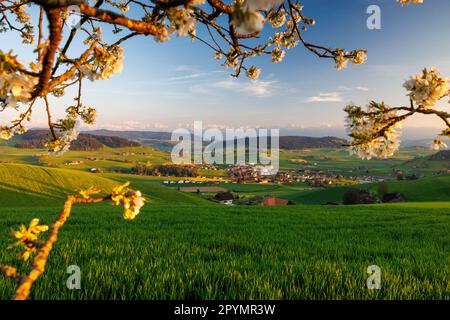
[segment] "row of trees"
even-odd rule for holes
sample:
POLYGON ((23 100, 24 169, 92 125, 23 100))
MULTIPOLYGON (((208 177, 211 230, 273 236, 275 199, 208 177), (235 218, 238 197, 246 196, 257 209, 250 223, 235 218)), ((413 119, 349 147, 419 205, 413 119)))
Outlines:
POLYGON ((186 177, 196 177, 200 175, 197 168, 193 166, 171 165, 161 165, 153 166, 148 163, 145 164, 137 164, 131 169, 131 173, 139 175, 146 175, 163 176, 186 177))

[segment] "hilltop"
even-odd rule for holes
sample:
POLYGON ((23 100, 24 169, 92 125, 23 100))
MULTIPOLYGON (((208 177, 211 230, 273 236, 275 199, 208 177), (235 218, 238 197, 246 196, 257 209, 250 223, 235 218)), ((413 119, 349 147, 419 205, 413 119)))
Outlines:
MULTIPOLYGON (((138 142, 115 136, 110 136, 94 135, 86 133, 80 133, 77 140, 72 143, 71 148, 72 151, 87 151, 98 150, 104 147, 117 148, 132 147, 141 146, 138 142)), ((49 133, 47 130, 30 130, 30 131, 20 136, 15 137, 10 141, 15 147, 20 148, 37 149, 42 148, 48 139, 49 133)))
POLYGON ((434 161, 448 161, 450 165, 450 150, 442 150, 435 154, 430 156, 429 159, 429 160, 434 161))
POLYGON ((417 157, 404 163, 404 168, 412 172, 419 170, 423 172, 447 172, 450 168, 450 150, 442 150, 438 152, 424 157, 417 157))
MULTIPOLYGON (((130 140, 137 141, 142 144, 166 151, 172 148, 174 142, 171 141, 171 132, 135 131, 122 131, 100 130, 88 131, 88 133, 95 136, 102 135, 119 137, 130 140)), ((317 138, 318 137, 300 136, 280 136, 279 143, 280 149, 293 150, 327 148, 341 148, 349 142, 345 140, 337 137, 329 136, 317 138)), ((248 142, 248 137, 245 141, 248 142)), ((268 143, 270 144, 270 139, 268 143)))
POLYGON ((343 147, 345 145, 349 142, 341 138, 333 137, 323 137, 319 138, 303 136, 281 136, 280 139, 280 149, 293 150, 307 149, 328 148, 334 148, 338 149, 343 147))
POLYGON ((132 181, 132 188, 139 189, 149 201, 149 204, 179 204, 184 205, 189 204, 193 205, 208 204, 210 203, 196 196, 165 187, 160 184, 134 176, 116 175, 105 175, 95 174, 67 169, 43 167, 39 166, 19 164, 4 164, 0 163, 0 204, 4 207, 54 206, 62 203, 64 198, 70 194, 74 194, 81 190, 92 186, 97 187, 106 193, 108 192, 115 186, 126 181, 132 181))
POLYGON ((152 140, 171 141, 171 132, 165 132, 143 131, 120 131, 101 129, 96 130, 88 131, 85 132, 96 136, 112 136, 119 137, 132 140, 152 140))

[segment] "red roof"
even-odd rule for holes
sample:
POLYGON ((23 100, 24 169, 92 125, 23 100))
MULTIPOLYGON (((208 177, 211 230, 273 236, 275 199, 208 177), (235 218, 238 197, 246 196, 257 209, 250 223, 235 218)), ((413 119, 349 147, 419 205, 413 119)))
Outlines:
POLYGON ((264 198, 263 202, 263 206, 284 206, 289 204, 289 202, 288 200, 271 197, 267 197, 269 198, 264 198))

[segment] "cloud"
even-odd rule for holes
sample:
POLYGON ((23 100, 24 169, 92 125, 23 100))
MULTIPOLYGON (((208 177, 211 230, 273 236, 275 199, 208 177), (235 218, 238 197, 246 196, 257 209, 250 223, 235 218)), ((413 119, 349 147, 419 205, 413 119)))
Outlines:
POLYGON ((330 92, 328 93, 321 93, 317 96, 315 96, 309 97, 305 99, 305 102, 309 103, 326 102, 341 102, 344 100, 343 99, 340 92, 330 92))
POLYGON ((211 89, 210 85, 206 84, 196 84, 189 87, 190 92, 196 94, 200 94, 204 95, 205 94, 209 94, 211 93, 211 89))
POLYGON ((338 90, 343 91, 365 91, 365 92, 369 91, 369 88, 362 86, 349 87, 345 86, 340 86, 339 85, 338 90))
POLYGON ((124 122, 116 123, 110 123, 112 122, 104 123, 99 123, 94 126, 97 128, 101 128, 111 130, 125 131, 142 130, 147 130, 151 128, 152 127, 148 124, 142 122, 136 121, 122 121, 124 122))
POLYGON ((392 77, 396 78, 400 75, 408 75, 409 73, 408 68, 406 65, 384 64, 369 64, 365 65, 366 70, 374 77, 381 77, 385 78, 392 77))
POLYGON ((201 81, 204 81, 203 77, 204 78, 213 76, 215 74, 222 73, 225 71, 219 70, 211 70, 213 71, 203 70, 193 66, 188 66, 182 65, 175 68, 176 75, 172 76, 166 80, 170 83, 174 83, 183 82, 189 80, 201 80, 198 78, 202 78, 201 81))
POLYGON ((197 72, 198 70, 198 68, 193 66, 185 65, 180 65, 173 69, 177 72, 197 72))
POLYGON ((266 97, 273 96, 276 92, 278 88, 277 85, 278 81, 264 81, 260 80, 254 81, 250 81, 236 80, 231 79, 227 80, 221 81, 216 82, 211 86, 222 89, 227 90, 231 90, 248 94, 249 95, 257 97, 266 97))
POLYGON ((209 75, 208 73, 194 73, 190 74, 181 76, 172 77, 167 80, 169 81, 176 81, 187 80, 194 79, 202 77, 209 75))
POLYGON ((168 129, 169 127, 168 125, 163 123, 157 122, 156 121, 153 125, 154 128, 157 129, 168 129))

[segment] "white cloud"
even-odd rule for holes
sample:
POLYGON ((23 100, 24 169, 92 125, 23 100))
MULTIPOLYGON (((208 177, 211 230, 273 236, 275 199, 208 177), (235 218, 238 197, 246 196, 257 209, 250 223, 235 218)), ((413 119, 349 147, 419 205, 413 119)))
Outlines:
POLYGON ((160 122, 155 122, 153 125, 154 128, 157 129, 168 129, 169 127, 168 125, 160 122))
POLYGON ((184 65, 180 65, 173 69, 177 72, 197 72, 198 68, 194 66, 184 65))
POLYGON ((369 91, 369 89, 368 87, 360 86, 350 87, 344 86, 340 86, 339 85, 338 90, 343 91, 365 91, 365 92, 369 91))
POLYGON ((273 96, 278 88, 277 85, 278 81, 264 81, 260 80, 256 81, 248 81, 238 80, 228 79, 230 80, 218 81, 211 86, 218 88, 227 90, 231 90, 245 93, 252 96, 259 97, 266 97, 273 96))
POLYGON ((178 76, 169 78, 168 81, 176 81, 187 80, 199 78, 208 75, 208 73, 193 73, 191 74, 190 74, 182 76, 178 76))
POLYGON ((209 86, 206 84, 196 84, 189 87, 189 91, 195 94, 209 94, 210 92, 210 86, 209 86))
POLYGON ((136 121, 122 121, 124 122, 117 123, 113 123, 109 122, 105 123, 99 123, 94 126, 97 128, 99 128, 111 130, 126 131, 141 130, 147 130, 151 128, 152 127, 148 124, 142 122, 136 121))
POLYGON ((321 93, 317 96, 315 96, 309 97, 305 99, 305 102, 309 103, 324 102, 342 102, 343 100, 341 93, 337 92, 330 92, 328 93, 321 93))

